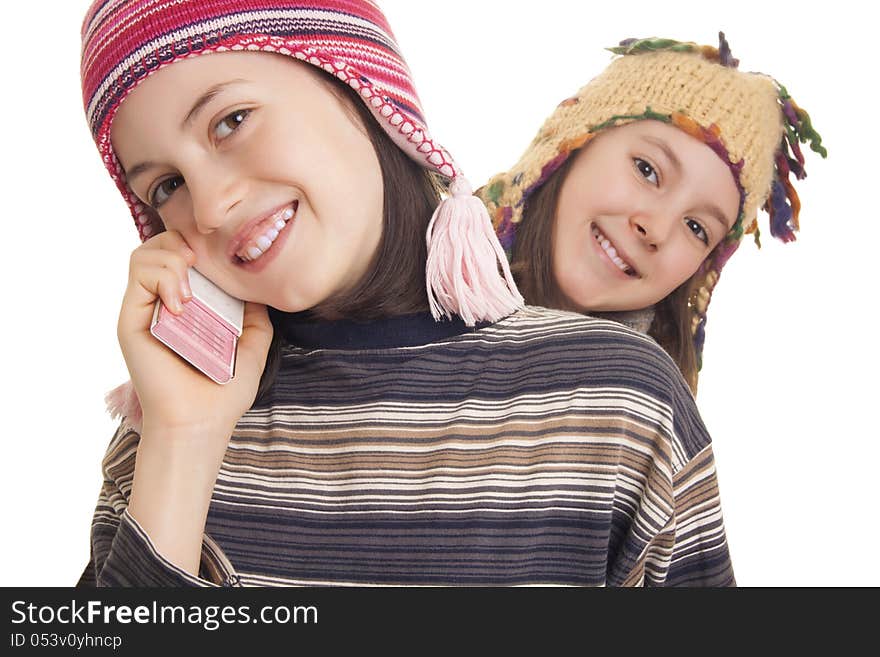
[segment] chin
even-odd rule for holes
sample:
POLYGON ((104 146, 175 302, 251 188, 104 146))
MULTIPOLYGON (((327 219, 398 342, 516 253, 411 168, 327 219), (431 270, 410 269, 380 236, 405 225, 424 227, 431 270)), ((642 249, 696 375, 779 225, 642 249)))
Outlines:
POLYGON ((633 310, 645 309, 646 305, 642 305, 622 303, 618 300, 595 300, 590 303, 574 303, 573 306, 578 308, 579 312, 588 314, 592 312, 623 312, 633 310))
POLYGON ((628 302, 625 301, 615 300, 615 302, 610 302, 594 307, 594 310, 608 312, 622 312, 642 310, 655 304, 652 303, 648 303, 641 300, 628 302))
POLYGON ((277 304, 269 304, 274 308, 282 312, 291 313, 306 311, 318 304, 317 303, 297 302, 292 302, 288 300, 279 300, 277 304))

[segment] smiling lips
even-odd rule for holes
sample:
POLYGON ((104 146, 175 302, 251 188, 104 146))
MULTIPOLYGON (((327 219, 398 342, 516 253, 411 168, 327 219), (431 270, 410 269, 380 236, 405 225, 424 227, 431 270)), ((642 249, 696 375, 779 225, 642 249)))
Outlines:
POLYGON ((242 245, 234 254, 244 262, 250 262, 256 260, 266 252, 278 237, 279 234, 295 216, 299 201, 295 201, 290 205, 279 210, 260 222, 252 229, 242 245))
POLYGON ((594 223, 591 229, 592 234, 611 261, 622 271, 629 276, 634 278, 638 277, 638 273, 636 272, 635 268, 626 261, 621 258, 617 251, 610 241, 598 228, 594 223))

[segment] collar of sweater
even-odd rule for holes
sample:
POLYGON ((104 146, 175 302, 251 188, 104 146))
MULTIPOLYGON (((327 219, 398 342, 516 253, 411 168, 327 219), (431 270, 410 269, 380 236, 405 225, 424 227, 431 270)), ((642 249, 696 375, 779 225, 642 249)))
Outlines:
POLYGON ((615 321, 639 332, 647 334, 651 327, 655 314, 654 305, 643 309, 627 311, 616 311, 596 312, 588 313, 590 316, 615 321))
POLYGON ((391 348, 420 346, 484 328, 491 323, 480 323, 470 328, 456 315, 451 320, 436 321, 429 312, 424 312, 370 320, 319 320, 310 315, 309 311, 289 313, 269 308, 269 314, 275 330, 290 344, 297 347, 342 350, 391 349, 391 348))

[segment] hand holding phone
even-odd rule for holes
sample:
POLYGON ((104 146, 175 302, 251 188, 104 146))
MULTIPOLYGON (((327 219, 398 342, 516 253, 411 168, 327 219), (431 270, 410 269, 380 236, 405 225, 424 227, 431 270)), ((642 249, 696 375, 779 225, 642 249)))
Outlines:
POLYGON ((202 285, 208 281, 198 273, 191 274, 190 269, 197 264, 196 257, 179 232, 168 230, 151 238, 132 252, 128 283, 117 326, 119 342, 143 411, 144 427, 207 427, 227 439, 234 425, 253 403, 265 363, 273 331, 265 306, 235 299, 224 294, 211 298, 213 284, 202 285), (165 336, 165 340, 179 349, 188 361, 195 361, 196 369, 154 336, 154 331, 165 336))

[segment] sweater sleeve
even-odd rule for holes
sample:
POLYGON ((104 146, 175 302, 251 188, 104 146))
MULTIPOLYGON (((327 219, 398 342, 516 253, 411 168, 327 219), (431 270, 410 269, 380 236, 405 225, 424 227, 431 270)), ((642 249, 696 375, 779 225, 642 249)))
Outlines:
POLYGON ((189 586, 202 587, 239 585, 238 576, 218 545, 206 533, 203 538, 199 577, 194 576, 173 564, 161 555, 146 532, 128 512, 128 504, 139 437, 137 433, 122 424, 116 432, 102 463, 104 480, 91 525, 91 557, 76 586, 82 587, 129 586, 179 587, 189 586))
MULTIPOLYGON (((646 379, 651 387, 642 390, 655 405, 656 414, 647 421, 643 441, 651 447, 649 460, 646 456, 638 486, 632 491, 632 512, 620 520, 623 537, 620 549, 611 553, 608 584, 616 586, 669 586, 708 587, 736 586, 724 527, 717 476, 711 441, 692 396, 674 364, 665 354, 654 356, 654 368, 646 379)), ((647 353, 642 362, 649 361, 647 353)))
POLYGON ((736 585, 724 528, 714 460, 711 446, 707 446, 673 476, 673 514, 665 529, 649 545, 645 562, 645 584, 651 586, 725 587, 736 585))
POLYGON ((650 543, 645 555, 644 583, 649 586, 674 586, 707 587, 736 586, 725 532, 715 462, 710 437, 701 418, 693 397, 676 369, 670 382, 672 417, 672 437, 671 514, 664 528, 650 543))

